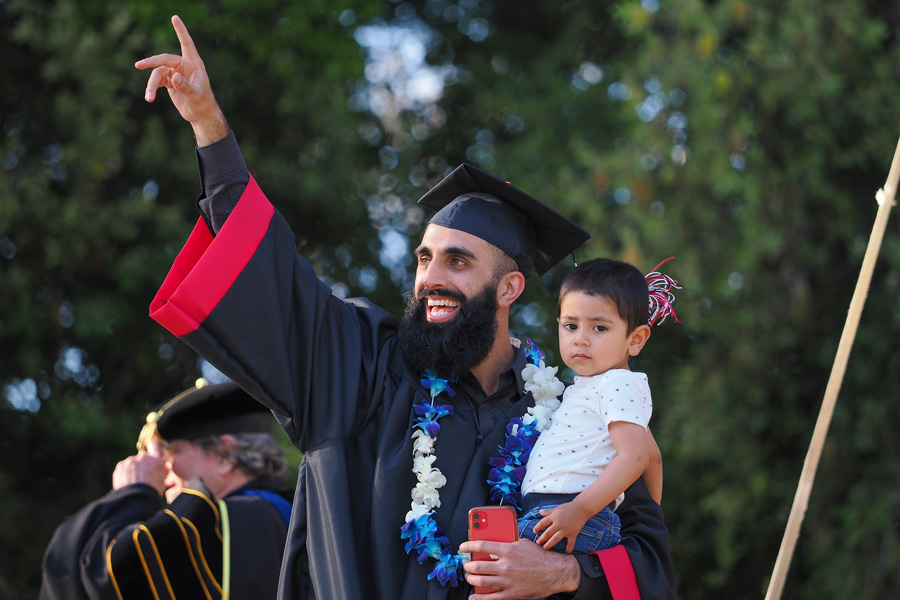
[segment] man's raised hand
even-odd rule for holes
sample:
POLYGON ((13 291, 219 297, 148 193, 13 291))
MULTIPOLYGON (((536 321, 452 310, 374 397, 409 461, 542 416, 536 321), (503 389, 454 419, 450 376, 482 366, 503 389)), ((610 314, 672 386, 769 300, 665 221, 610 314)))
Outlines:
POLYGON ((181 20, 177 15, 172 17, 172 23, 181 46, 181 55, 169 54, 161 54, 145 58, 136 62, 135 67, 141 70, 152 68, 145 92, 145 101, 154 102, 158 88, 165 87, 176 108, 184 119, 191 123, 199 146, 209 145, 227 136, 230 130, 223 114, 216 101, 209 82, 204 63, 200 57, 187 29, 181 20))
POLYGON ((165 463, 162 458, 146 453, 142 453, 128 457, 117 464, 112 477, 112 486, 115 491, 131 484, 143 483, 155 488, 161 496, 165 489, 165 481, 167 474, 165 463))

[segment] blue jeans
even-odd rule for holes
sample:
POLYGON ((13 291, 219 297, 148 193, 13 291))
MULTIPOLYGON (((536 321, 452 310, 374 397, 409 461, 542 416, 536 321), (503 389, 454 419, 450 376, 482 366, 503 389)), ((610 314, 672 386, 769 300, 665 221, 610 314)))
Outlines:
MULTIPOLYGON (((577 536, 573 552, 585 554, 610 548, 618 544, 621 539, 619 517, 608 507, 602 510, 588 520, 577 536)), ((536 541, 539 536, 534 533, 533 528, 542 518, 539 511, 543 509, 550 509, 572 500, 577 494, 528 494, 522 498, 523 514, 518 518, 519 538, 536 541)), ((565 552, 568 539, 564 539, 550 549, 559 552, 565 552)))

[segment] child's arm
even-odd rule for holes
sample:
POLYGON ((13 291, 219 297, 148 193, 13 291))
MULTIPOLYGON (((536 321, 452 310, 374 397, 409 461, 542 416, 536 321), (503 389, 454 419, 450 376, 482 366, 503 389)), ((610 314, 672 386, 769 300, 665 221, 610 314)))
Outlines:
POLYGON ((663 482, 663 471, 661 453, 653 435, 648 429, 650 455, 647 468, 641 476, 651 496, 656 503, 661 505, 663 482))
POLYGON ((618 495, 638 479, 647 468, 650 454, 647 431, 644 427, 630 422, 616 421, 609 425, 610 437, 616 449, 616 455, 594 482, 569 502, 552 509, 540 511, 543 518, 533 527, 536 533, 544 530, 536 542, 548 549, 563 539, 567 539, 566 553, 572 553, 577 535, 588 519, 613 502, 618 495))

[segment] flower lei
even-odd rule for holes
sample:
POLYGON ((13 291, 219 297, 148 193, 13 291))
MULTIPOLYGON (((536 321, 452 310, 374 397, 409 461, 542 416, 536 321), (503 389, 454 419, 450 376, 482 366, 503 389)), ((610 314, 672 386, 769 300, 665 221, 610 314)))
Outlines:
MULTIPOLYGON (((435 509, 441 506, 438 489, 446 485, 446 478, 433 464, 436 459, 434 448, 440 430, 439 419, 454 413, 451 405, 434 404, 437 396, 445 392, 451 397, 455 395, 447 380, 438 378, 429 372, 421 382, 429 391, 431 398, 413 406, 418 416, 413 426, 413 470, 418 481, 411 491, 412 503, 401 531, 401 539, 406 539, 405 552, 415 554, 420 565, 430 558, 437 562, 428 576, 429 580, 436 578, 443 586, 457 587, 461 576, 461 567, 468 557, 461 553, 452 554, 447 536, 435 521, 435 509)), ((500 457, 489 459, 492 467, 490 474, 491 499, 512 504, 518 508, 517 502, 521 497, 520 489, 526 463, 536 438, 551 425, 552 413, 561 405, 558 397, 565 387, 555 376, 557 368, 544 366, 544 356, 529 339, 524 351, 528 363, 522 373, 526 392, 531 392, 536 404, 521 417, 514 417, 507 426, 506 443, 500 447, 500 457)))
POLYGON ((408 539, 404 550, 408 553, 416 552, 418 563, 423 564, 428 558, 436 559, 436 565, 428 575, 429 580, 436 578, 444 587, 449 583, 453 588, 458 585, 459 573, 464 557, 451 552, 448 538, 435 520, 435 509, 441 506, 438 489, 446 484, 446 477, 432 465, 436 459, 434 448, 440 430, 439 419, 454 412, 451 405, 435 405, 436 397, 446 391, 450 397, 455 395, 447 380, 438 378, 430 373, 426 373, 426 378, 420 381, 430 392, 431 400, 424 399, 413 407, 419 416, 413 426, 413 470, 418 482, 411 492, 412 498, 411 509, 406 516, 406 522, 401 529, 401 539, 408 539))

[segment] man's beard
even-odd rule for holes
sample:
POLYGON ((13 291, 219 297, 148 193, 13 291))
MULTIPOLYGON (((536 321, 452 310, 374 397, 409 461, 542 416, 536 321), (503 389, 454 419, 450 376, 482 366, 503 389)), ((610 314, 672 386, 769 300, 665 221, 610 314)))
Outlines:
POLYGON ((417 295, 411 294, 398 331, 400 349, 407 364, 414 372, 422 374, 429 370, 440 376, 461 376, 483 361, 488 356, 496 337, 498 328, 496 318, 497 309, 496 282, 491 282, 469 300, 461 293, 448 290, 423 290, 417 295), (452 298, 461 302, 460 308, 450 322, 431 323, 427 321, 425 299, 430 295, 452 298))

